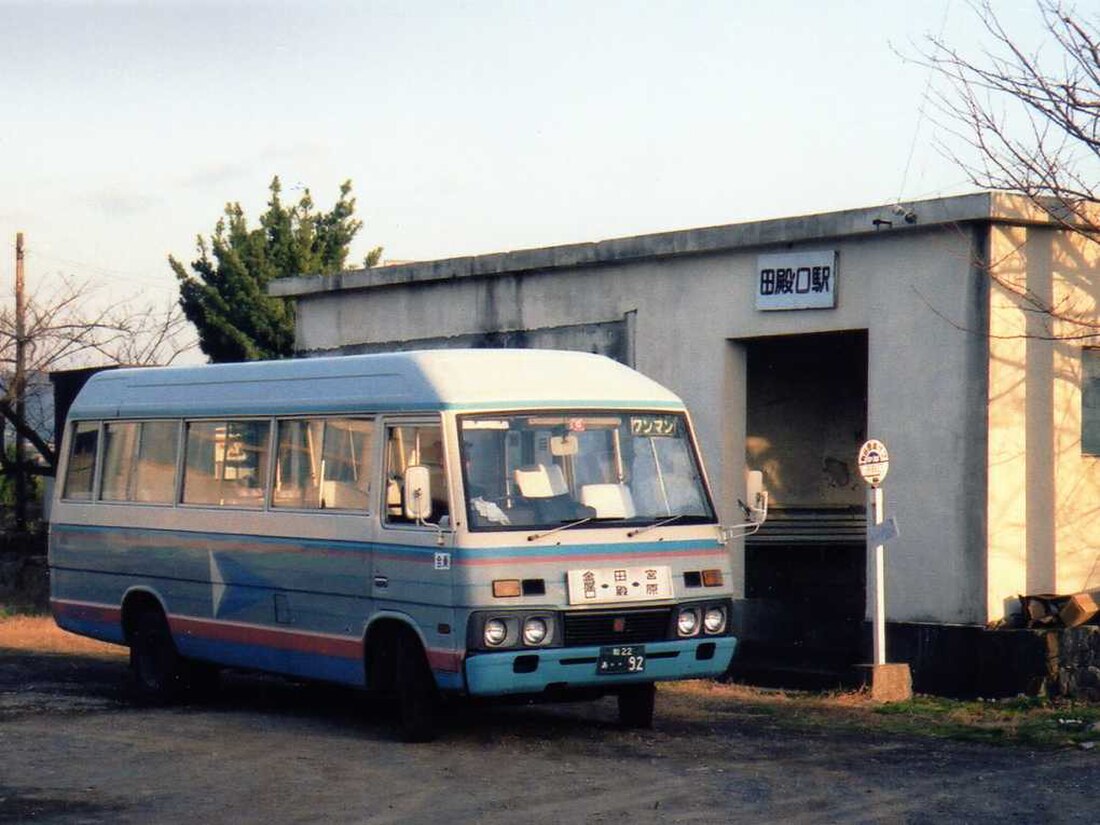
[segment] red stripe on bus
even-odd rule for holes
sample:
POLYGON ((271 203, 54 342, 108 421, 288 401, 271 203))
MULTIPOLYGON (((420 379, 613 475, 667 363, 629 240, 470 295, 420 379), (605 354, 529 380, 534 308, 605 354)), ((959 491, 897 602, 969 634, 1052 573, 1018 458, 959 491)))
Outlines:
MULTIPOLYGON (((298 631, 289 631, 175 615, 168 618, 174 633, 219 641, 248 644, 346 659, 359 659, 363 653, 362 641, 356 638, 341 638, 298 631)), ((81 620, 116 623, 121 621, 121 608, 105 605, 50 599, 53 614, 81 620)), ((430 666, 436 670, 459 673, 464 653, 457 651, 442 649, 426 649, 426 655, 430 666)))
POLYGON ((426 653, 430 667, 434 670, 439 670, 451 672, 459 672, 464 654, 460 652, 448 650, 428 649, 426 653))
POLYGON ((52 612, 55 616, 62 615, 76 619, 110 623, 121 621, 121 609, 113 606, 78 602, 56 599, 50 599, 52 612))
POLYGON ((181 616, 170 616, 169 621, 174 632, 185 635, 191 635, 213 640, 256 645, 284 650, 330 656, 338 658, 357 659, 362 656, 362 644, 359 639, 343 638, 293 631, 287 631, 250 625, 244 625, 213 621, 181 616))

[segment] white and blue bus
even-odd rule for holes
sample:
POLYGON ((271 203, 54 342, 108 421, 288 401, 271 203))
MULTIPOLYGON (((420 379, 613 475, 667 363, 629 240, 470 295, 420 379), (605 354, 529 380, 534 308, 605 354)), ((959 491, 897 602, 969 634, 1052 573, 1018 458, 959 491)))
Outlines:
POLYGON ((673 393, 627 367, 593 354, 529 350, 451 350, 176 368, 126 369, 98 373, 83 388, 68 414, 50 527, 51 606, 58 625, 75 633, 129 646, 135 687, 147 697, 170 698, 230 667, 255 669, 379 690, 394 697, 402 734, 413 740, 433 737, 441 700, 450 695, 567 697, 585 693, 618 695, 621 722, 638 727, 652 724, 655 681, 718 676, 732 658, 730 561, 684 405, 673 393))

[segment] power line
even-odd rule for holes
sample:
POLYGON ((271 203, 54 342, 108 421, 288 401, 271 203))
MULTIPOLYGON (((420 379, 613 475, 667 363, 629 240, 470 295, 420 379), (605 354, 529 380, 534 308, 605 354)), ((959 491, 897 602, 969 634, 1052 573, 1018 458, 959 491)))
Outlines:
MULTIPOLYGON (((901 183, 895 203, 900 203, 905 190, 910 169, 921 127, 925 119, 925 108, 927 104, 934 75, 933 67, 929 67, 925 87, 921 97, 921 104, 918 112, 918 116, 903 173, 901 183)), ((952 0, 948 0, 945 4, 938 39, 942 41, 946 27, 952 0)))
POLYGON ((168 289, 176 289, 176 285, 172 283, 165 283, 163 279, 155 279, 151 276, 104 267, 35 250, 28 249, 26 255, 63 264, 67 266, 79 268, 99 276, 128 281, 138 281, 157 288, 168 289))

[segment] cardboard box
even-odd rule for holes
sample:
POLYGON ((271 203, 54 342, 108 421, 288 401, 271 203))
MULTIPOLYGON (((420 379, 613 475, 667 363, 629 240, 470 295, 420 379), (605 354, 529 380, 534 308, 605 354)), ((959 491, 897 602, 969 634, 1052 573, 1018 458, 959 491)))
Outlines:
POLYGON ((1072 595, 1058 613, 1063 624, 1067 627, 1076 627, 1086 623, 1100 612, 1100 606, 1089 592, 1072 595))

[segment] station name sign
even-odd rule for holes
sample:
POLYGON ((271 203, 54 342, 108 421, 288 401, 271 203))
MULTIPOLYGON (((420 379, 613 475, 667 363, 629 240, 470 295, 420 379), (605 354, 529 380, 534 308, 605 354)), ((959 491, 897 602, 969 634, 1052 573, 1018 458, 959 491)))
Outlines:
POLYGON ((757 310, 835 309, 837 281, 836 250, 769 254, 757 256, 756 306, 757 310))

